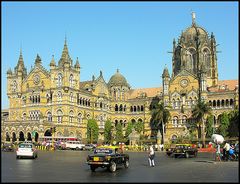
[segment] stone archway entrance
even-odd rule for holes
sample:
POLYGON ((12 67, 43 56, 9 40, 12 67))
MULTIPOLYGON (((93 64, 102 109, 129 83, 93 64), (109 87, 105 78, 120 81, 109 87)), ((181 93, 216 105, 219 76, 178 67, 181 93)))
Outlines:
POLYGON ((14 131, 12 134, 12 142, 13 142, 17 141, 16 134, 14 131))
POLYGON ((51 130, 49 129, 45 131, 44 136, 52 136, 51 130))
POLYGON ((10 141, 10 137, 8 132, 6 132, 6 141, 10 142, 8 141, 10 141))
POLYGON ((35 139, 34 137, 35 142, 38 142, 39 135, 36 131, 35 134, 35 139))
POLYGON ((32 141, 31 133, 28 132, 27 135, 27 141, 32 141))
POLYGON ((19 136, 19 141, 25 141, 24 134, 22 131, 20 131, 19 136))

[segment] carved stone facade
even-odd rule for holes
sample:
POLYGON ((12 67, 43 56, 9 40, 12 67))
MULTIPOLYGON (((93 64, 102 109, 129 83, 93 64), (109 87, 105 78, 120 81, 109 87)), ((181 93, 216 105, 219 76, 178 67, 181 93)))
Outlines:
POLYGON ((33 140, 32 132, 36 132, 35 139, 48 135, 51 127, 56 126, 56 131, 55 136, 71 136, 86 140, 87 122, 90 118, 96 119, 100 129, 99 136, 100 141, 104 139, 104 126, 107 119, 114 123, 112 125, 114 128, 118 122, 122 124, 124 133, 128 122, 133 122, 141 121, 144 125, 144 135, 151 136, 151 130, 150 126, 151 116, 150 106, 154 100, 163 100, 165 105, 171 106, 171 119, 166 125, 164 141, 171 141, 172 138, 187 134, 187 123, 191 118, 191 111, 196 103, 198 98, 199 87, 203 99, 211 103, 215 120, 216 126, 219 124, 219 115, 224 111, 229 111, 238 105, 238 80, 218 81, 218 76, 216 50, 216 42, 213 34, 209 37, 207 32, 193 21, 192 25, 183 32, 180 37, 177 44, 173 41, 173 56, 172 60, 173 68, 171 78, 167 68, 165 68, 162 75, 163 83, 163 87, 155 88, 132 89, 124 76, 118 71, 106 82, 101 71, 98 77, 93 76, 91 81, 80 81, 80 65, 77 58, 74 66, 72 60, 69 54, 66 39, 61 57, 57 65, 53 56, 50 65, 50 71, 47 71, 42 65, 41 57, 37 55, 34 66, 28 74, 24 64, 23 57, 21 51, 17 65, 13 73, 10 68, 7 72, 7 92, 9 103, 8 116, 1 121, 2 127, 2 140, 8 140, 15 141, 27 139, 33 140))

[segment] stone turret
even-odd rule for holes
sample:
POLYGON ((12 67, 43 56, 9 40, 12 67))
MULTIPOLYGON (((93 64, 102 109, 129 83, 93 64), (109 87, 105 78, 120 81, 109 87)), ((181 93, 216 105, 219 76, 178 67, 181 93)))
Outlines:
POLYGON ((76 63, 74 67, 79 71, 80 71, 80 66, 79 61, 77 56, 77 58, 76 63))
POLYGON ((50 69, 54 69, 56 66, 55 60, 54 59, 54 55, 52 55, 52 59, 50 63, 50 69))
POLYGON ((37 54, 35 61, 35 65, 41 65, 42 64, 40 56, 37 54))

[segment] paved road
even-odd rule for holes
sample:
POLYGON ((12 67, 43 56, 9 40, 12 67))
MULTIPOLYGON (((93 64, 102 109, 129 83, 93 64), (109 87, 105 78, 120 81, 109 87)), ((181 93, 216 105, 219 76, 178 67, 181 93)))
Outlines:
POLYGON ((39 156, 36 160, 28 159, 16 159, 15 153, 7 152, 2 152, 2 157, 1 161, 2 167, 1 178, 2 182, 235 182, 239 182, 239 162, 225 162, 217 163, 212 161, 212 154, 206 153, 199 153, 197 158, 191 158, 187 159, 183 158, 172 158, 168 157, 162 152, 157 152, 155 160, 156 166, 154 167, 149 167, 147 159, 147 154, 143 152, 128 152, 130 157, 130 167, 127 169, 121 167, 114 173, 109 173, 106 169, 100 168, 96 169, 96 172, 91 172, 88 165, 85 164, 88 151, 39 151, 39 156))

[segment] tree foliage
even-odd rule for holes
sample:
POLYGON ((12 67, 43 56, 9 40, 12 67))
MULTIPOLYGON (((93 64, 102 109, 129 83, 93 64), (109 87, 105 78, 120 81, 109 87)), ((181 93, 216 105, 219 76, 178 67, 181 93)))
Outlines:
POLYGON ((211 114, 211 108, 207 102, 206 104, 203 100, 199 100, 195 107, 194 108, 192 112, 192 117, 195 118, 195 123, 199 123, 197 124, 202 125, 203 130, 201 131, 201 135, 203 143, 204 148, 205 146, 205 131, 204 127, 206 126, 206 116, 211 114))
POLYGON ((128 138, 131 133, 133 129, 133 125, 131 121, 129 123, 128 121, 127 127, 125 133, 125 138, 128 139, 130 138, 128 138))
POLYGON ((228 128, 229 136, 232 137, 239 137, 239 110, 237 109, 234 110, 229 113, 229 116, 230 124, 228 128))
POLYGON ((207 138, 211 138, 211 137, 214 132, 214 127, 213 129, 214 121, 214 117, 215 116, 211 115, 207 117, 206 126, 206 136, 207 138))
POLYGON ((98 139, 99 128, 97 124, 96 120, 92 119, 89 119, 87 125, 87 141, 91 143, 97 143, 98 139))
MULTIPOLYGON (((163 128, 167 122, 168 122, 170 117, 170 113, 168 109, 164 106, 163 102, 161 102, 156 104, 155 103, 155 108, 152 109, 152 122, 151 126, 156 129, 159 130, 159 128, 162 132, 162 133, 163 139, 164 137, 165 130, 162 130, 165 128, 163 128)), ((155 132, 157 132, 156 130, 155 132)), ((164 139, 163 140, 164 143, 164 139)))
POLYGON ((111 142, 112 134, 112 122, 109 120, 107 120, 105 124, 104 133, 104 141, 107 145, 108 144, 111 142))
POLYGON ((124 142, 123 131, 121 122, 120 124, 119 122, 116 126, 116 142, 119 143, 120 142, 124 142))
POLYGON ((220 125, 218 129, 218 133, 224 137, 228 136, 228 128, 230 124, 229 117, 227 113, 225 112, 223 112, 220 117, 220 125))
POLYGON ((139 121, 134 124, 134 128, 140 135, 141 133, 144 129, 144 123, 139 121))

